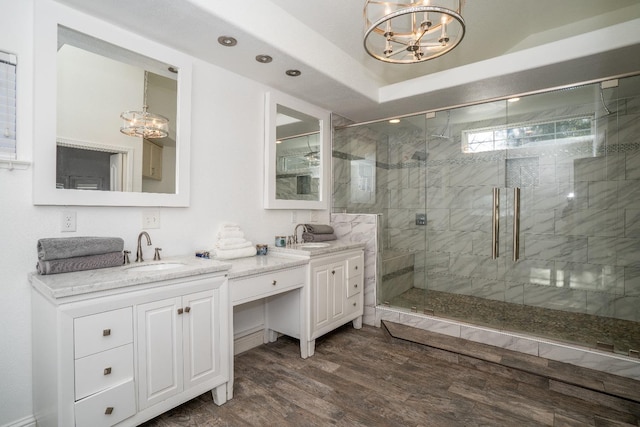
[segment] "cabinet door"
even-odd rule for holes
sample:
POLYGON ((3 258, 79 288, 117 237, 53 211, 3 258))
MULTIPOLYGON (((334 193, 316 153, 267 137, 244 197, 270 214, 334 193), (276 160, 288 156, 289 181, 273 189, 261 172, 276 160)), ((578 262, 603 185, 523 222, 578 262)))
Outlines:
POLYGON ((190 387, 213 378, 220 372, 220 329, 217 319, 219 319, 219 299, 216 291, 204 291, 192 294, 183 297, 182 304, 184 308, 183 321, 184 385, 185 390, 190 387))
POLYGON ((178 309, 182 309, 181 298, 177 297, 153 302, 137 306, 138 367, 139 371, 139 410, 148 407, 182 391, 183 383, 182 314, 178 314, 178 309))
POLYGON ((143 177, 150 178, 158 180, 162 180, 162 162, 163 148, 147 140, 143 140, 143 164, 142 173, 143 177))
POLYGON ((312 290, 311 294, 312 320, 312 331, 318 330, 329 323, 330 317, 329 313, 330 301, 332 300, 331 291, 332 284, 330 277, 330 265, 321 265, 323 266, 314 267, 312 271, 312 290))
POLYGON ((343 261, 317 266, 312 269, 312 330, 315 331, 320 329, 343 316, 345 309, 345 300, 346 296, 345 283, 345 263, 343 261))
POLYGON ((332 300, 331 311, 331 317, 330 321, 337 321, 345 315, 346 301, 346 282, 345 278, 346 274, 345 262, 341 262, 341 263, 333 265, 330 272, 332 300))

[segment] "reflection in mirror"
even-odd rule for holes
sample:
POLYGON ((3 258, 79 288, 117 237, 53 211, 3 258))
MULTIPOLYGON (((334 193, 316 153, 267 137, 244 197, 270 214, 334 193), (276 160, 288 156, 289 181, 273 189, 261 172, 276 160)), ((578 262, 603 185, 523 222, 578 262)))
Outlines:
POLYGON ((191 100, 193 57, 100 19, 50 0, 38 0, 34 5, 34 101, 33 158, 33 203, 40 205, 189 207, 190 171, 191 100), (169 132, 166 138, 147 141, 121 133, 123 111, 143 111, 145 95, 145 74, 148 75, 147 96, 148 111, 169 118, 169 132), (104 174, 98 179, 87 176, 85 160, 78 160, 81 170, 63 173, 64 178, 57 178, 58 167, 69 151, 61 147, 109 153, 109 178, 104 174), (107 188, 106 181, 110 191, 85 190, 89 188, 107 188), (87 61, 95 65, 90 69, 84 69, 87 61), (143 166, 145 154, 153 156, 143 166), (122 78, 124 71, 130 75, 138 78, 122 78))
POLYGON ((265 123, 265 183, 264 206, 268 209, 327 209, 329 196, 328 192, 330 177, 329 163, 330 135, 328 131, 330 124, 329 112, 302 101, 277 92, 266 93, 265 123))
POLYGON ((288 108, 282 105, 277 105, 276 132, 276 199, 287 200, 320 200, 320 172, 321 168, 320 143, 320 127, 318 119, 297 111, 288 108))
POLYGON ((58 26, 57 78, 57 134, 56 189, 72 189, 145 192, 174 194, 176 190, 176 143, 177 75, 175 67, 153 60, 65 27, 58 26), (119 130, 122 125, 121 113, 132 110, 142 111, 145 105, 150 112, 164 116, 169 119, 169 134, 162 138, 146 139, 125 135, 119 130))

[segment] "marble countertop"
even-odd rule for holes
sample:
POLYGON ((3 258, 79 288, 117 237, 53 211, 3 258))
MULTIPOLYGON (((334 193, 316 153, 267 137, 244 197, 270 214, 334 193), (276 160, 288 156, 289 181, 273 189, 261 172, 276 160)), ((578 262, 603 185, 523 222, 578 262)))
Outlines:
POLYGON ((184 256, 180 257, 171 257, 158 261, 145 262, 141 264, 132 263, 118 267, 106 268, 50 275, 40 275, 34 272, 29 275, 29 279, 32 285, 47 297, 55 299, 101 291, 128 287, 160 281, 220 272, 224 273, 231 268, 231 263, 214 260, 200 258, 193 256, 184 256), (142 271, 135 271, 135 267, 167 263, 179 263, 184 265, 178 267, 164 270, 142 271))
POLYGON ((230 260, 224 260, 232 265, 228 272, 228 279, 235 279, 288 268, 307 265, 309 261, 307 258, 299 258, 285 257, 270 253, 267 255, 263 255, 230 260))
POLYGON ((116 267, 48 275, 40 275, 34 272, 28 276, 33 287, 49 298, 57 299, 157 282, 214 273, 226 274, 229 279, 245 277, 282 269, 306 265, 312 257, 330 254, 351 249, 363 248, 365 243, 357 243, 333 241, 327 247, 315 248, 306 247, 302 244, 282 248, 270 246, 268 255, 228 260, 205 259, 193 256, 170 257, 159 261, 152 261, 139 264, 134 263, 116 267), (145 271, 136 270, 136 267, 169 264, 174 263, 183 264, 174 268, 145 271))
POLYGON ((328 255, 346 250, 355 249, 364 249, 366 243, 362 242, 348 242, 336 240, 337 241, 319 242, 317 243, 325 243, 329 246, 323 247, 309 247, 304 245, 311 244, 315 244, 315 242, 310 242, 284 247, 279 247, 269 246, 269 254, 279 255, 280 256, 303 257, 308 259, 317 256, 328 255))

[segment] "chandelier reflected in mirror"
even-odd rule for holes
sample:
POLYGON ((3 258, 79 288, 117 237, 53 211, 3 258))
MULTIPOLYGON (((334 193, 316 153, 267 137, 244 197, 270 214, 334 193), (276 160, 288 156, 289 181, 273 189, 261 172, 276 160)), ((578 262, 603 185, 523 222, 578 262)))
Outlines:
POLYGON ((366 0, 364 10, 365 27, 364 42, 365 49, 373 58, 389 63, 408 64, 422 62, 439 57, 450 51, 460 43, 465 33, 465 22, 460 12, 465 0, 417 0, 412 2, 392 0, 387 1, 371 0, 366 0))
POLYGON ((148 71, 144 71, 144 79, 143 106, 142 111, 125 111, 120 116, 123 120, 123 124, 119 131, 129 136, 140 137, 147 139, 159 138, 163 138, 167 136, 169 132, 168 125, 169 120, 165 117, 161 115, 148 112, 147 106, 148 71))

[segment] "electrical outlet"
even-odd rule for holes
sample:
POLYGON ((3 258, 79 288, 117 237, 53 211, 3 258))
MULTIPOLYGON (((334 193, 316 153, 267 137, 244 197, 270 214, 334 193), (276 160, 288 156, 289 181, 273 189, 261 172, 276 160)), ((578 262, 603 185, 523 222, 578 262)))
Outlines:
POLYGON ((75 232, 77 227, 76 220, 77 219, 75 211, 63 211, 61 219, 61 232, 75 232))
POLYGON ((155 229, 160 228, 160 210, 144 210, 142 217, 142 229, 155 229))
POLYGON ((311 210, 310 213, 310 222, 315 223, 319 221, 319 212, 316 210, 311 210))
POLYGON ((292 211, 291 214, 291 222, 292 224, 296 224, 297 222, 297 213, 296 211, 292 211))

